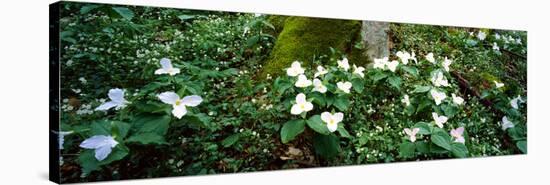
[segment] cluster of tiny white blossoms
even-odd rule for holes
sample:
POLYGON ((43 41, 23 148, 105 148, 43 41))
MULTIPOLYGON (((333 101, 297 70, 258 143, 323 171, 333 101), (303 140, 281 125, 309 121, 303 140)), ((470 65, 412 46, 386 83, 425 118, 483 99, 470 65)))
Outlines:
MULTIPOLYGON (((201 97, 196 95, 186 96, 180 99, 179 95, 171 91, 158 94, 157 96, 161 102, 172 105, 172 110, 171 112, 176 118, 181 119, 187 112, 187 107, 194 107, 199 105, 203 101, 201 97)), ((86 149, 95 149, 95 156, 98 161, 101 161, 108 157, 112 150, 118 143, 113 136, 105 135, 95 135, 83 141, 79 146, 86 149)), ((105 111, 113 108, 116 110, 120 110, 127 106, 130 102, 125 99, 125 90, 117 88, 109 90, 108 95, 110 100, 103 103, 94 110, 105 111)), ((172 76, 176 75, 180 73, 180 69, 173 67, 171 61, 166 58, 162 58, 160 61, 161 68, 156 70, 153 74, 162 75, 166 74, 172 76)), ((87 114, 90 110, 91 106, 86 105, 82 107, 88 108, 84 110, 87 114)))
MULTIPOLYGON (((439 62, 435 58, 433 53, 429 53, 424 56, 427 61, 433 65, 442 67, 431 72, 432 75, 430 80, 434 88, 431 89, 429 93, 437 106, 439 106, 442 102, 448 98, 447 94, 443 91, 436 89, 439 88, 447 88, 451 86, 445 76, 444 72, 450 72, 450 67, 453 61, 445 57, 443 61, 439 62)), ((405 51, 400 51, 395 54, 400 59, 389 61, 388 57, 374 59, 374 63, 373 68, 383 70, 388 70, 394 73, 399 66, 400 65, 408 65, 411 60, 418 64, 414 51, 412 54, 405 51)), ((432 112, 433 123, 438 127, 442 129, 449 118, 444 115, 440 115, 436 112, 432 112)), ((465 128, 460 127, 450 131, 451 136, 453 137, 455 142, 465 143, 462 134, 465 128)), ((411 142, 415 142, 417 133, 421 130, 418 128, 405 128, 404 132, 411 142)), ((464 104, 464 99, 453 93, 451 95, 452 101, 455 105, 459 106, 464 104)), ((410 106, 411 104, 409 96, 410 95, 404 94, 401 102, 406 106, 410 106)), ((482 32, 478 32, 478 38, 481 40, 485 39, 486 35, 482 32)))
POLYGON ((94 110, 93 110, 91 105, 89 104, 84 104, 82 105, 81 105, 79 109, 76 112, 77 115, 89 115, 94 113, 94 110))

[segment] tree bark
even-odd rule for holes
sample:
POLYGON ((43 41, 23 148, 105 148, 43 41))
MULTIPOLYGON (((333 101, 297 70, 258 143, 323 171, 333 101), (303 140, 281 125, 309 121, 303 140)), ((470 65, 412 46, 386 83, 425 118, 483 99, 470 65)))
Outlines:
POLYGON ((361 27, 362 36, 361 34, 363 44, 367 47, 364 55, 368 57, 369 60, 372 61, 376 58, 381 58, 389 56, 389 37, 388 33, 390 29, 389 27, 389 23, 385 22, 371 21, 362 21, 362 29, 361 27))

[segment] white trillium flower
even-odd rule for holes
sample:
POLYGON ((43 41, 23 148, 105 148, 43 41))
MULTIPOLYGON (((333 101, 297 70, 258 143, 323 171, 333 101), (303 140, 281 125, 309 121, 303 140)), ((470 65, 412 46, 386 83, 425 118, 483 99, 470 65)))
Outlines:
POLYGON ((179 68, 175 68, 173 67, 170 59, 166 58, 163 58, 160 60, 161 68, 156 70, 155 73, 157 75, 165 74, 169 74, 169 75, 173 76, 181 72, 179 68))
POLYGON ((187 112, 187 110, 186 106, 194 107, 199 105, 203 100, 201 97, 196 95, 186 96, 184 98, 180 99, 179 95, 173 92, 164 92, 156 96, 162 101, 162 102, 168 104, 172 105, 172 114, 179 119, 181 119, 187 112))
POLYGON ((432 82, 434 86, 438 87, 442 86, 444 87, 448 87, 449 85, 447 80, 443 73, 440 71, 439 70, 436 74, 435 72, 431 79, 432 82))
POLYGON ((412 50, 411 58, 417 65, 418 62, 416 58, 415 52, 413 51, 412 50))
POLYGON ((323 112, 321 115, 321 120, 327 124, 327 127, 330 132, 332 132, 336 131, 338 127, 338 123, 342 121, 344 116, 343 113, 339 112, 332 114, 328 112, 323 112))
POLYGON ((450 132, 450 135, 454 138, 454 142, 456 142, 464 144, 465 142, 465 140, 463 136, 464 128, 465 127, 460 127, 456 129, 452 129, 450 132))
POLYGON ((395 72, 396 69, 399 63, 400 62, 393 60, 395 61, 393 61, 386 63, 386 65, 388 69, 389 70, 393 72, 395 72))
POLYGON ((350 90, 352 86, 352 83, 347 81, 343 82, 337 82, 337 87, 341 90, 346 93, 350 93, 350 90))
POLYGON ((409 137, 409 139, 411 142, 415 142, 416 140, 416 135, 419 131, 421 129, 417 128, 409 129, 410 128, 405 128, 404 130, 405 134, 409 137))
POLYGON ((510 105, 515 109, 518 109, 519 107, 519 103, 523 103, 525 101, 521 98, 522 97, 518 95, 518 96, 510 101, 510 105))
POLYGON ((410 104, 409 96, 408 95, 404 95, 403 99, 400 101, 403 103, 407 106, 411 105, 410 104))
POLYGON ((509 128, 513 128, 514 126, 514 125, 505 115, 502 119, 501 126, 504 131, 509 128))
POLYGON ((409 53, 405 51, 398 51, 396 54, 396 56, 398 56, 403 64, 406 65, 407 65, 409 60, 413 58, 410 53, 409 53))
POLYGON ((504 84, 496 81, 494 81, 496 88, 500 88, 504 86, 504 84))
POLYGON ((110 154, 112 150, 118 143, 112 136, 98 135, 96 135, 83 141, 80 145, 81 148, 90 149, 94 149, 95 151, 95 158, 99 161, 101 161, 105 159, 110 154))
POLYGON ((317 71, 314 75, 315 78, 319 76, 321 76, 328 73, 328 71, 322 66, 317 66, 317 71))
POLYGON ((364 77, 364 73, 362 72, 366 69, 363 67, 357 67, 354 63, 353 67, 354 69, 353 73, 358 75, 363 78, 364 77))
POLYGON ((307 77, 305 75, 301 74, 298 76, 298 80, 295 82, 295 86, 300 88, 304 88, 309 86, 312 85, 312 81, 307 79, 307 77))
POLYGON ((388 64, 388 57, 383 57, 385 58, 375 59, 374 58, 374 63, 373 67, 376 68, 380 69, 384 69, 386 65, 387 62, 388 64))
POLYGON ((341 60, 339 60, 337 61, 338 67, 344 69, 346 71, 348 71, 350 67, 347 57, 346 59, 345 57, 341 60))
POLYGON ((437 113, 433 112, 432 111, 432 116, 436 125, 440 128, 443 128, 443 124, 447 122, 448 118, 447 117, 442 115, 440 117, 437 113))
POLYGON ((451 59, 450 61, 446 56, 445 58, 442 64, 443 64, 443 66, 445 70, 445 71, 449 72, 450 68, 449 70, 449 67, 452 63, 451 59))
POLYGON ((444 92, 440 92, 434 89, 433 89, 429 91, 431 92, 430 93, 436 104, 437 105, 438 105, 447 97, 445 93, 444 92))
POLYGON ((291 67, 287 69, 287 72, 286 70, 288 76, 290 76, 294 77, 304 73, 305 71, 301 66, 301 65, 298 61, 294 61, 291 65, 291 67))
POLYGON ((454 103, 458 105, 462 105, 464 103, 464 99, 458 96, 456 96, 453 92, 452 94, 452 99, 454 103))
POLYGON ((312 110, 313 109, 313 105, 312 103, 307 101, 306 98, 305 94, 301 93, 296 96, 296 102, 291 108, 291 114, 296 115, 298 115, 302 113, 303 112, 307 112, 312 110))
POLYGON ((494 39, 500 40, 501 38, 501 36, 497 33, 495 33, 494 37, 496 38, 494 39))
POLYGON ((125 91, 121 89, 116 88, 114 89, 110 89, 108 93, 108 97, 112 100, 102 104, 94 110, 98 110, 105 111, 114 107, 115 107, 115 110, 118 110, 125 107, 127 103, 129 103, 130 102, 126 101, 124 97, 125 91))
POLYGON ((315 78, 313 81, 313 87, 314 85, 313 91, 316 91, 321 93, 325 93, 327 91, 327 87, 322 84, 322 81, 318 80, 320 79, 315 78))
POLYGON ((479 31, 477 35, 477 37, 479 40, 483 40, 487 37, 486 36, 485 32, 481 31, 479 31))
POLYGON ((496 42, 493 42, 493 44, 492 49, 496 51, 499 51, 500 49, 496 42))
POLYGON ((430 63, 435 64, 435 60, 434 55, 433 53, 428 53, 425 57, 430 63))

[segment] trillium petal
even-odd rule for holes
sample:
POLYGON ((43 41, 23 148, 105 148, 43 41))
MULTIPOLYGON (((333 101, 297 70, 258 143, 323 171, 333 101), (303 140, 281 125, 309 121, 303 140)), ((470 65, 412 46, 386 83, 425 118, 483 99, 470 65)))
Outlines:
POLYGON ((306 102, 306 98, 305 94, 301 93, 297 95, 295 101, 296 99, 296 104, 302 104, 306 102))
POLYGON ((463 138, 462 136, 457 138, 456 137, 455 142, 456 142, 464 144, 465 142, 464 136, 463 138))
POLYGON ((116 88, 117 89, 113 89, 109 90, 108 95, 108 97, 112 100, 116 102, 120 102, 124 101, 124 90, 116 88))
POLYGON ((95 149, 95 158, 99 161, 101 161, 108 157, 112 150, 111 146, 107 145, 105 145, 95 149))
POLYGON ((298 115, 302 113, 302 109, 301 109, 299 104, 294 104, 291 108, 291 114, 296 115, 298 115))
POLYGON ((405 128, 404 131, 406 134, 410 136, 413 135, 412 132, 412 130, 408 128, 405 128))
POLYGON ((200 104, 203 100, 200 96, 194 95, 190 95, 192 96, 185 96, 182 100, 182 104, 185 104, 183 105, 194 107, 200 104))
POLYGON ((180 69, 178 68, 172 68, 169 72, 170 75, 173 76, 180 73, 180 69))
POLYGON ((412 134, 415 135, 419 132, 420 129, 418 128, 413 128, 412 130, 412 134))
POLYGON ((187 112, 185 105, 181 104, 182 105, 174 105, 173 107, 172 114, 179 119, 181 119, 187 112))
POLYGON ((156 96, 164 103, 169 104, 174 104, 179 100, 179 96, 176 93, 172 92, 164 92, 156 96))
POLYGON ((330 132, 333 132, 337 130, 338 124, 339 123, 335 122, 332 124, 327 124, 327 127, 330 132))
POLYGON ((112 139, 112 137, 103 135, 95 135, 83 141, 80 145, 81 148, 91 149, 95 149, 105 145, 109 145, 112 139))
POLYGON ((168 70, 173 68, 172 63, 171 65, 171 60, 167 58, 162 58, 160 61, 160 62, 162 69, 168 70))
POLYGON ((339 112, 334 114, 333 113, 333 118, 336 123, 338 123, 342 121, 344 116, 343 113, 339 112))
POLYGON ((157 75, 164 74, 168 73, 168 71, 164 69, 161 68, 161 69, 154 70, 156 71, 153 73, 157 75))
POLYGON ((329 122, 332 117, 331 113, 327 112, 325 112, 321 113, 321 117, 320 115, 322 121, 326 123, 330 123, 329 122))
POLYGON ((309 102, 306 102, 302 105, 304 105, 304 107, 303 111, 307 112, 312 110, 313 108, 313 104, 309 102))
POLYGON ((97 107, 95 110, 104 111, 108 110, 109 109, 118 105, 118 104, 112 101, 108 101, 110 102, 106 102, 97 107))

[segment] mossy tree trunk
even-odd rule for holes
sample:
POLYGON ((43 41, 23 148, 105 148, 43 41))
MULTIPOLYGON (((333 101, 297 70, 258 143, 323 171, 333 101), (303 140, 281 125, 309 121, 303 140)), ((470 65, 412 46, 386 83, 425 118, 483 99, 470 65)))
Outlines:
POLYGON ((351 63, 359 64, 361 65, 367 63, 367 59, 363 56, 364 50, 354 47, 356 44, 361 42, 361 21, 318 18, 296 17, 286 17, 282 21, 280 17, 275 16, 275 18, 269 18, 270 22, 280 29, 275 45, 268 58, 265 62, 261 76, 264 77, 268 74, 276 76, 284 73, 284 69, 290 66, 293 61, 301 61, 304 67, 311 67, 312 70, 314 66, 310 66, 314 58, 324 55, 330 55, 330 47, 342 52, 347 56, 351 63))
POLYGON ((367 56, 370 61, 372 61, 376 58, 380 58, 389 56, 390 41, 389 38, 388 33, 390 29, 390 24, 386 22, 370 21, 362 21, 362 26, 361 30, 362 34, 362 41, 366 48, 364 55, 367 56))

